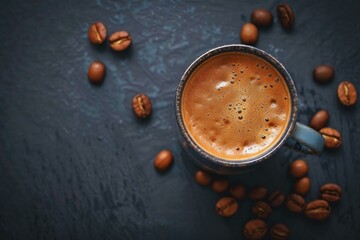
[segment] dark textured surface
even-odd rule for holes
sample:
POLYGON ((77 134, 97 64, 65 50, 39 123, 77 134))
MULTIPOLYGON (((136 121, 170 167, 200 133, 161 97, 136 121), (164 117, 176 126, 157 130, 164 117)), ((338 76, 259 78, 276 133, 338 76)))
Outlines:
MULTIPOLYGON (((239 212, 229 220, 216 215, 215 204, 219 196, 208 189, 198 186, 193 179, 195 168, 181 149, 178 141, 174 110, 174 93, 180 77, 190 63, 206 50, 220 45, 239 42, 238 34, 242 24, 250 19, 251 11, 257 7, 267 7, 275 14, 277 1, 174 1, 63 1, 3 1, 0 10, 0 188, 0 239, 242 239, 241 230, 245 222, 251 217, 248 200, 241 202, 239 212), (108 45, 94 46, 87 41, 87 27, 96 20, 104 21, 109 33, 124 29, 132 34, 134 41, 130 50, 123 53, 113 52, 108 45), (139 121, 134 118, 131 107, 131 99, 137 92, 145 92, 153 99, 153 116, 147 121, 139 121), (90 62, 96 59, 102 60, 107 66, 107 75, 103 85, 97 88, 88 83, 86 73, 90 62), (164 147, 174 150, 175 162, 171 170, 164 174, 158 174, 153 167, 153 157, 164 147)), ((273 55, 285 65, 296 83, 300 100, 300 121, 306 123, 317 109, 325 107, 331 114, 330 125, 343 133, 343 145, 339 150, 326 151, 320 156, 309 156, 286 149, 281 150, 255 172, 232 179, 242 181, 248 186, 265 184, 270 188, 289 192, 291 182, 286 173, 289 162, 297 158, 306 158, 310 164, 311 191, 306 200, 316 199, 319 187, 326 182, 335 182, 343 186, 344 194, 342 202, 334 206, 332 216, 326 222, 317 223, 289 213, 284 208, 275 210, 268 221, 269 226, 278 221, 287 222, 291 230, 291 239, 360 239, 360 149, 359 104, 351 108, 346 108, 339 104, 336 95, 337 84, 343 80, 351 80, 360 89, 360 6, 359 1, 305 1, 292 2, 296 17, 294 29, 285 33, 277 19, 269 30, 262 30, 257 46, 273 55), (312 81, 312 68, 319 63, 333 64, 336 70, 336 78, 330 83, 323 86, 312 81)))

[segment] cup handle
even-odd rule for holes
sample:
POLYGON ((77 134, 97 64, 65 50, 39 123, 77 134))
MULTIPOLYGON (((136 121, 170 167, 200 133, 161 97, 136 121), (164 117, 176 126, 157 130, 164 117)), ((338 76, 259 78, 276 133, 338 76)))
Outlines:
POLYGON ((321 152, 324 146, 325 141, 323 137, 320 133, 309 127, 303 124, 297 122, 294 128, 293 132, 291 136, 287 142, 287 145, 291 148, 310 154, 317 154, 321 152))

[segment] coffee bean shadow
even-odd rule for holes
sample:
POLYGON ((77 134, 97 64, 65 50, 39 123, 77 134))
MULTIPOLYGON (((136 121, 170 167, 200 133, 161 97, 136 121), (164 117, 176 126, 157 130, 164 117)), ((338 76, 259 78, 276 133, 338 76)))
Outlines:
POLYGON ((109 46, 108 47, 108 42, 106 41, 101 44, 93 44, 89 42, 89 43, 91 46, 91 48, 98 52, 104 52, 108 50, 109 49, 111 50, 109 46))
MULTIPOLYGON (((354 113, 355 110, 356 112, 357 104, 356 102, 354 105, 350 106, 346 106, 341 103, 337 97, 336 95, 337 101, 337 108, 340 109, 341 113, 345 115, 344 118, 348 118, 351 119, 351 118, 354 113)), ((334 128, 336 128, 335 126, 334 128)))
POLYGON ((291 34, 295 32, 294 28, 296 27, 292 26, 291 28, 283 28, 282 26, 283 31, 287 34, 291 34))
POLYGON ((151 115, 145 118, 140 118, 135 116, 134 113, 132 113, 133 115, 134 120, 138 123, 137 124, 144 126, 147 125, 151 124, 153 118, 152 115, 154 114, 152 111, 151 115))
MULTIPOLYGON (((331 87, 332 89, 331 82, 335 81, 333 79, 327 82, 321 82, 313 80, 316 86, 323 87, 321 88, 327 87, 331 87)), ((313 74, 311 74, 311 78, 313 79, 313 74)))
POLYGON ((259 28, 260 35, 262 33, 267 33, 273 31, 272 29, 274 25, 274 23, 271 24, 271 25, 267 27, 263 27, 259 28))
POLYGON ((172 170, 174 167, 174 161, 173 164, 167 169, 163 171, 159 171, 154 168, 154 169, 156 172, 158 176, 164 176, 170 174, 171 174, 172 170))
POLYGON ((119 59, 131 59, 131 58, 133 54, 133 48, 131 45, 129 48, 123 51, 116 51, 112 50, 109 46, 109 50, 112 57, 119 59))

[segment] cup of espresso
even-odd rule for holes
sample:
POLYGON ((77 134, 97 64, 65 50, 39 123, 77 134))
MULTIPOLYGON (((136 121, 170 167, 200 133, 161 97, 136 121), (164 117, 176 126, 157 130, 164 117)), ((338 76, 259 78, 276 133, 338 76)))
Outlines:
POLYGON ((233 174, 242 173, 252 169, 271 156, 285 144, 293 148, 309 153, 320 153, 324 145, 324 139, 317 131, 297 122, 298 106, 298 97, 293 80, 282 64, 269 54, 255 47, 237 44, 218 47, 208 51, 196 59, 187 69, 181 79, 176 92, 176 117, 179 128, 181 143, 197 164, 203 168, 221 174, 233 174))

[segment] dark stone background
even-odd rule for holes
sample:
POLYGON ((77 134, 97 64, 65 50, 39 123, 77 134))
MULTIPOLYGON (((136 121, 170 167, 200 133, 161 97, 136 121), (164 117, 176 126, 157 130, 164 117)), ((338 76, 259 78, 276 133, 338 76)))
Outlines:
MULTIPOLYGON (((213 206, 220 196, 194 183, 193 174, 196 169, 179 145, 174 110, 174 95, 179 79, 188 65, 206 50, 225 44, 239 43, 239 28, 249 20, 252 10, 258 7, 267 7, 275 14, 278 1, 249 0, 215 1, 202 0, 194 1, 114 1, 108 0, 86 1, 43 1, 2 1, 0 10, 0 239, 243 239, 241 232, 244 224, 251 217, 249 200, 241 201, 239 212, 233 218, 225 219, 217 215, 213 206), (93 21, 103 21, 111 33, 117 30, 128 30, 133 36, 133 44, 130 50, 122 53, 113 52, 108 45, 94 46, 87 41, 87 29, 93 21), (131 99, 137 92, 145 92, 152 98, 154 110, 151 119, 142 122, 134 118, 131 107, 131 99), (174 151, 175 163, 171 170, 164 174, 159 174, 154 170, 152 161, 157 152, 164 148, 170 148, 174 151), (88 83, 86 72, 89 65, 96 58, 107 65, 107 74, 104 84, 98 88, 88 83)), ((314 112, 323 107, 331 113, 330 125, 343 133, 343 146, 337 150, 325 150, 321 156, 308 156, 284 148, 255 172, 230 179, 243 182, 249 187, 262 183, 273 190, 278 189, 288 193, 293 182, 287 175, 288 163, 297 158, 306 158, 310 166, 311 190, 306 200, 317 199, 319 187, 328 181, 340 184, 344 191, 342 202, 334 206, 330 219, 320 223, 307 220, 304 216, 291 214, 284 208, 276 209, 268 220, 269 225, 279 221, 286 222, 291 230, 291 239, 360 239, 360 151, 359 104, 351 108, 344 107, 337 101, 336 92, 338 83, 344 80, 353 81, 360 92, 360 1, 328 1, 291 1, 296 17, 294 29, 289 32, 283 31, 276 17, 271 29, 260 31, 260 40, 256 46, 273 55, 285 65, 296 83, 300 99, 300 122, 307 123, 314 112), (330 84, 317 85, 312 79, 312 69, 319 63, 333 64, 336 70, 336 77, 330 84)))

